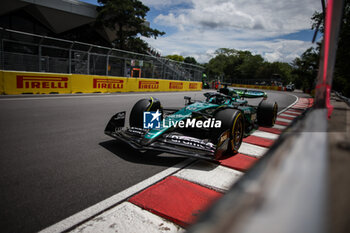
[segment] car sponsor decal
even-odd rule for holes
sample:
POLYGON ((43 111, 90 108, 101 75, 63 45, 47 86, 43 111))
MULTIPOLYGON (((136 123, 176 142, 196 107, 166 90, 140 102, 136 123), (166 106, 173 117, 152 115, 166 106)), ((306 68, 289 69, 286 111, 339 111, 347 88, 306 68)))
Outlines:
POLYGON ((190 137, 186 136, 170 134, 171 135, 166 135, 165 140, 167 142, 171 142, 185 145, 189 145, 195 147, 205 149, 215 149, 215 145, 213 143, 200 139, 190 137))

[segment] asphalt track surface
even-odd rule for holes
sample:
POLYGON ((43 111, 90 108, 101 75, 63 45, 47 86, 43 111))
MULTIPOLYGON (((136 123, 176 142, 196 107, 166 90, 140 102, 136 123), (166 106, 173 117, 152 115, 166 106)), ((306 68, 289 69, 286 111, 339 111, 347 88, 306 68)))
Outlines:
MULTIPOLYGON (((33 232, 38 231, 74 214, 154 175, 182 161, 183 157, 166 154, 140 153, 135 151, 126 145, 118 142, 105 135, 103 131, 108 120, 116 112, 125 110, 129 113, 134 103, 141 98, 152 96, 159 98, 164 107, 183 107, 184 102, 183 96, 190 96, 196 99, 202 99, 202 92, 182 92, 180 93, 142 93, 42 96, 1 96, 0 101, 0 154, 0 225, 1 232, 33 232)), ((268 91, 269 99, 277 101, 280 111, 296 101, 296 97, 285 92, 268 91)), ((254 105, 258 104, 259 100, 252 100, 248 102, 254 105)))

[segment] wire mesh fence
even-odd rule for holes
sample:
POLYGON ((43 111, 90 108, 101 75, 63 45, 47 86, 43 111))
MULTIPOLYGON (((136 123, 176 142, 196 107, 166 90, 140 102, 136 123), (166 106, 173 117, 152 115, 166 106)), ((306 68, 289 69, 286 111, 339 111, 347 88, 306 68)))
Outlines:
POLYGON ((60 39, 27 33, 6 29, 0 28, 0 38, 1 42, 0 53, 0 69, 7 70, 60 73, 67 73, 132 77, 196 81, 201 81, 204 67, 197 65, 174 61, 149 53, 149 55, 136 53, 79 42, 60 39))

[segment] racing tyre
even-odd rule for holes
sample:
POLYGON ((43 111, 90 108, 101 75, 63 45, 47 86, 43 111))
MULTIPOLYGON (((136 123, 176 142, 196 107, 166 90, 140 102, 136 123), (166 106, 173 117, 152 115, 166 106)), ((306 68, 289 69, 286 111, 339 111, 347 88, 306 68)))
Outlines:
POLYGON ((236 109, 225 109, 218 112, 214 116, 216 120, 221 120, 221 128, 214 128, 211 133, 212 141, 216 143, 219 149, 222 150, 216 159, 217 159, 224 155, 232 155, 238 153, 238 149, 240 148, 244 134, 244 120, 242 112, 236 109), (225 148, 222 148, 221 145, 226 138, 227 142, 227 146, 225 143, 225 148), (228 134, 224 135, 226 131, 228 134))
POLYGON ((275 123, 277 116, 278 106, 276 102, 270 103, 272 102, 262 101, 259 105, 257 110, 257 114, 258 124, 261 126, 273 126, 275 123))
POLYGON ((154 98, 149 98, 151 99, 142 99, 137 102, 136 103, 133 107, 130 114, 129 121, 130 127, 144 128, 143 127, 143 116, 145 111, 155 111, 160 110, 160 112, 162 112, 162 108, 159 100, 154 98))

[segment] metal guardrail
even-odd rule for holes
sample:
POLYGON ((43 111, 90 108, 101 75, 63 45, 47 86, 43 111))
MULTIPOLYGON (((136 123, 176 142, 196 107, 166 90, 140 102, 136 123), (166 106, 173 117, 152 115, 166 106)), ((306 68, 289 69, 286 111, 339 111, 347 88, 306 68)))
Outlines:
POLYGON ((149 78, 179 80, 196 81, 201 81, 204 67, 197 65, 173 61, 163 57, 158 57, 154 55, 150 54, 149 55, 120 50, 81 42, 65 40, 6 29, 0 27, 0 69, 7 70, 42 72, 83 74, 131 77, 133 67, 141 70, 141 78, 149 78))
POLYGON ((341 93, 334 91, 335 95, 342 100, 349 106, 350 106, 350 98, 348 98, 342 95, 341 93))
POLYGON ((260 232, 264 233, 277 232, 313 232, 318 233, 329 232, 330 228, 329 217, 329 201, 327 197, 329 190, 328 183, 329 161, 328 123, 327 119, 333 110, 330 101, 331 86, 336 55, 337 43, 343 7, 343 1, 328 0, 326 9, 325 30, 316 89, 315 103, 312 109, 305 114, 299 121, 295 121, 278 139, 266 154, 233 186, 231 190, 210 209, 188 232, 192 233, 249 232, 260 232))
POLYGON ((272 232, 313 232, 318 233, 327 232, 328 227, 327 216, 327 164, 328 160, 327 127, 327 109, 315 109, 308 112, 298 121, 293 124, 280 136, 278 140, 262 158, 233 186, 231 190, 210 209, 188 232, 192 233, 257 232, 267 233, 272 232))

